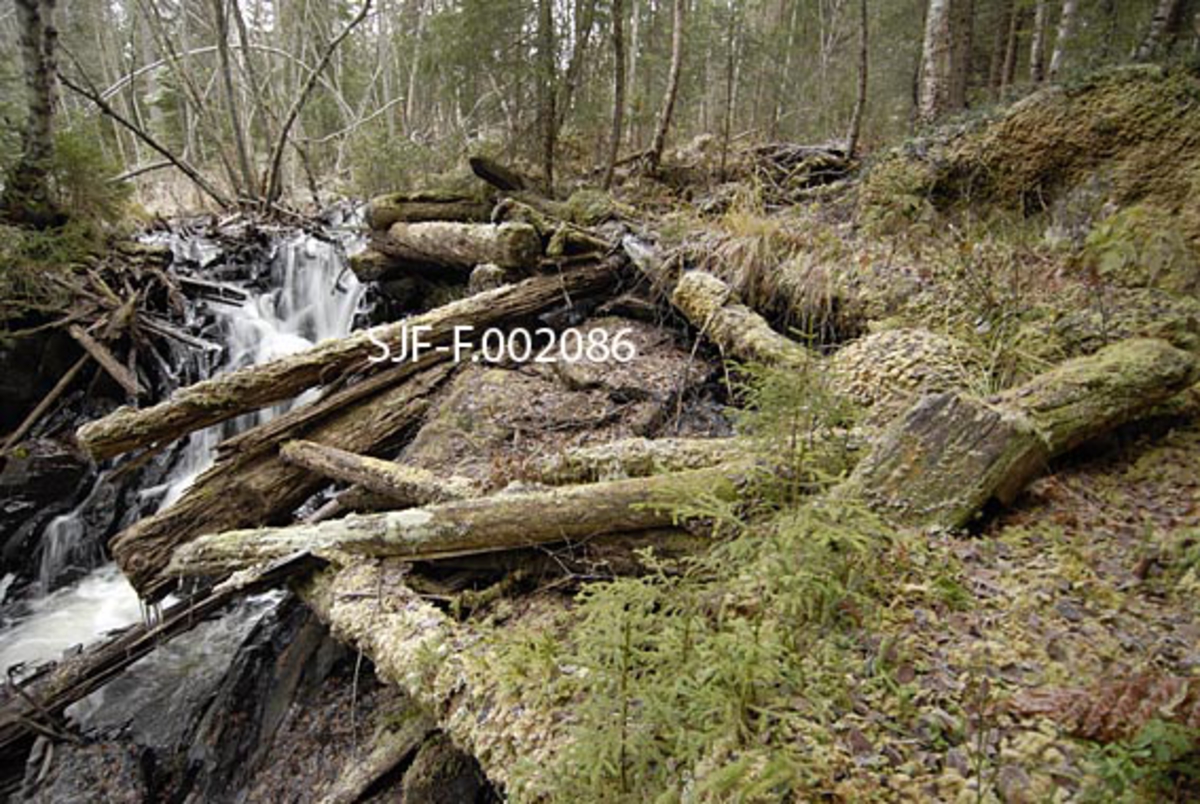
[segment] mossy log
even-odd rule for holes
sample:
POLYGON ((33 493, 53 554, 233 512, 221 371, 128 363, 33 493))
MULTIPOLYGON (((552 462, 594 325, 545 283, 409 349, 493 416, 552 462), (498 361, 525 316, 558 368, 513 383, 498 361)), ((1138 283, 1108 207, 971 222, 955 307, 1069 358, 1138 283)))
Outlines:
POLYGON ((657 439, 633 438, 590 446, 571 448, 542 459, 532 468, 531 479, 553 485, 588 483, 646 476, 691 469, 698 469, 747 458, 752 452, 752 446, 739 438, 673 438, 657 439))
POLYGON ((107 416, 82 426, 77 432, 78 442, 98 461, 138 448, 168 442, 196 430, 292 398, 311 387, 326 384, 348 374, 373 373, 389 363, 370 364, 367 357, 380 354, 380 347, 371 340, 387 344, 393 355, 401 355, 414 327, 428 326, 425 338, 433 347, 451 344, 456 326, 472 326, 477 330, 522 322, 562 305, 566 298, 577 301, 601 295, 614 286, 624 262, 615 256, 554 275, 539 276, 463 299, 406 319, 318 345, 306 351, 224 374, 176 391, 169 400, 145 409, 122 407, 107 416))
POLYGON ((395 508, 417 506, 478 496, 478 488, 471 479, 460 477, 439 478, 433 473, 419 467, 409 466, 307 441, 299 440, 285 443, 279 453, 285 462, 307 469, 327 478, 357 484, 365 489, 388 498, 395 508))
MULTIPOLYGON (((329 481, 306 469, 286 463, 275 452, 258 452, 249 458, 221 460, 199 477, 177 502, 154 516, 139 521, 118 535, 110 544, 112 555, 133 586, 144 598, 157 599, 172 591, 175 579, 164 572, 174 549, 201 534, 287 521, 294 510, 329 481)), ((405 434, 411 432, 429 407, 431 394, 452 372, 452 366, 442 363, 324 420, 304 434, 308 439, 362 453, 380 452, 398 448, 405 434)))
POLYGON ((727 357, 739 360, 778 364, 794 363, 801 364, 812 357, 809 351, 799 344, 774 331, 763 317, 737 300, 732 287, 714 275, 701 271, 679 272, 664 261, 655 249, 627 237, 621 245, 634 264, 655 290, 665 295, 702 335, 717 345, 727 357))
POLYGON ((812 357, 806 348, 774 331, 763 317, 735 299, 732 289, 727 283, 713 275, 702 271, 692 271, 684 274, 676 285, 671 295, 672 304, 678 309, 700 330, 701 334, 717 344, 726 356, 740 360, 772 364, 803 363, 812 357))
POLYGON ((489 221, 493 206, 486 198, 458 193, 423 191, 425 192, 391 193, 373 198, 367 207, 367 223, 372 230, 385 231, 393 224, 399 222, 411 223, 437 221, 447 221, 469 223, 485 223, 489 221))
POLYGON ((535 268, 542 253, 541 239, 533 226, 522 223, 460 223, 436 221, 420 223, 395 223, 384 232, 372 232, 371 249, 385 256, 388 260, 357 261, 351 265, 361 281, 377 281, 408 273, 451 272, 465 278, 476 265, 490 263, 506 269, 535 268))
POLYGON ((1091 356, 1071 360, 1008 392, 983 400, 952 392, 924 397, 890 427, 838 492, 863 499, 898 523, 917 526, 961 527, 969 523, 991 498, 1009 503, 1053 458, 1144 413, 1187 388, 1200 377, 1200 366, 1194 356, 1157 339, 1136 339, 1112 345, 1091 356))
POLYGON ((193 576, 224 575, 304 550, 325 558, 345 554, 400 558, 413 561, 481 554, 559 542, 580 541, 603 535, 637 532, 672 526, 675 518, 670 504, 687 492, 702 489, 723 499, 734 500, 747 465, 741 463, 650 477, 469 499, 401 511, 360 515, 308 525, 213 532, 194 540, 175 551, 168 573, 193 576))

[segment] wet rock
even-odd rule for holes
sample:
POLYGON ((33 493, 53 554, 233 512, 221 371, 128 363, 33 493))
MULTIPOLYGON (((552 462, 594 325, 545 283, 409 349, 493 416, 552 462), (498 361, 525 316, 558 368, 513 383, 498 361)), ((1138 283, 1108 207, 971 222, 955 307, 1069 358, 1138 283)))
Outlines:
POLYGON ((137 748, 126 743, 104 741, 91 744, 52 743, 40 738, 31 755, 22 789, 13 800, 26 804, 139 804, 153 800, 143 778, 137 748))

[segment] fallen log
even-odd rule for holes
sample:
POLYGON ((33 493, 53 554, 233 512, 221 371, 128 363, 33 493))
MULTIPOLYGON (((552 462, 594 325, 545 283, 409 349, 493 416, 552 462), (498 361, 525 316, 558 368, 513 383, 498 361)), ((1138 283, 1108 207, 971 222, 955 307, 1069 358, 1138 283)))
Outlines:
POLYGON ((392 355, 401 355, 416 326, 429 327, 424 338, 434 347, 451 345, 456 326, 473 326, 477 333, 489 327, 520 323, 571 301, 601 295, 614 286, 625 261, 615 256, 554 275, 538 276, 448 304, 430 311, 262 364, 233 371, 176 391, 169 400, 145 409, 123 407, 103 418, 84 425, 76 432, 80 444, 98 461, 137 448, 174 440, 196 430, 294 397, 309 388, 328 383, 349 373, 373 373, 389 363, 370 364, 367 356, 380 354, 378 343, 386 344, 392 355))
POLYGON ((233 601, 279 585, 291 577, 310 573, 324 563, 308 555, 298 555, 285 558, 257 573, 241 578, 240 582, 205 592, 197 597, 177 604, 167 610, 157 625, 140 624, 127 628, 108 640, 5 689, 0 704, 0 762, 22 762, 26 744, 39 731, 38 725, 54 727, 42 721, 57 719, 67 707, 105 685, 126 668, 169 640, 190 630, 233 601))
POLYGON ((425 469, 409 466, 307 441, 297 440, 283 445, 279 453, 285 462, 313 471, 326 478, 357 484, 363 488, 388 498, 396 507, 425 505, 478 496, 478 488, 470 478, 452 477, 442 479, 425 469))
POLYGON ((125 365, 119 362, 109 350, 89 335, 83 328, 76 324, 71 324, 68 328, 68 333, 130 396, 135 398, 141 394, 142 390, 136 378, 125 365))
POLYGON ((351 554, 423 561, 523 548, 543 544, 584 540, 601 535, 636 532, 672 526, 677 518, 670 503, 699 488, 731 502, 737 498, 739 484, 748 471, 746 462, 644 478, 462 500, 410 510, 361 515, 309 525, 216 532, 197 538, 176 551, 166 572, 186 576, 219 576, 269 562, 298 551, 308 551, 323 557, 351 554))
POLYGON ((502 192, 511 193, 524 191, 531 188, 532 182, 518 172, 489 157, 481 155, 471 155, 468 160, 471 170, 481 179, 502 192))
POLYGON ((493 205, 487 199, 466 194, 428 191, 392 193, 373 198, 369 203, 366 216, 368 225, 372 230, 385 231, 397 222, 416 223, 420 222, 445 221, 468 223, 487 223, 490 219, 493 205))
POLYGON ((752 446, 743 440, 731 438, 675 438, 657 439, 633 438, 590 446, 571 448, 542 459, 532 469, 529 479, 553 485, 578 484, 647 476, 690 469, 698 469, 747 458, 752 452, 752 446))
POLYGON ((837 493, 860 498, 901 525, 965 527, 992 498, 1008 504, 1055 457, 1153 409, 1159 403, 1185 390, 1200 378, 1200 364, 1194 356, 1157 339, 1134 339, 1109 346, 1094 355, 1069 361, 1014 389, 982 401, 953 391, 925 397, 892 424, 871 452, 861 461, 837 493))
POLYGON ((385 280, 405 273, 452 272, 466 277, 477 264, 491 263, 507 269, 535 268, 542 253, 541 239, 534 227, 523 223, 479 224, 436 221, 420 223, 395 223, 384 232, 372 232, 371 247, 388 260, 357 261, 354 266, 358 278, 363 281, 385 280))
MULTIPOLYGON (((173 590, 176 579, 164 572, 175 548, 200 534, 288 521, 296 508, 328 482, 323 478, 300 467, 287 464, 274 452, 264 451, 247 458, 220 461, 199 477, 174 505, 129 527, 109 543, 112 555, 127 578, 142 596, 155 601, 173 590)), ((341 409, 303 434, 309 439, 364 453, 384 452, 399 448, 405 435, 421 420, 429 405, 429 397, 452 372, 452 367, 442 362, 352 407, 341 409)))
POLYGON ((656 250, 631 237, 625 237, 621 247, 655 291, 666 296, 700 333, 717 345, 727 357, 740 360, 779 364, 795 363, 801 364, 811 358, 811 353, 801 345, 774 331, 763 317, 745 305, 737 302, 733 288, 714 275, 701 271, 681 272, 664 262, 656 250))

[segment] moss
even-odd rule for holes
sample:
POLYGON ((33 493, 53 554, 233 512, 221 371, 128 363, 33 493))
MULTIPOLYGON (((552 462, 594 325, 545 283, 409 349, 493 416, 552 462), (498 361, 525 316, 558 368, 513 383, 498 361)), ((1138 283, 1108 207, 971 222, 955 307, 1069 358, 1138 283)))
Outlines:
POLYGON ((1118 211, 1098 223, 1087 236, 1081 259, 1083 266, 1102 281, 1126 288, 1157 288, 1176 294, 1193 294, 1200 289, 1200 261, 1193 245, 1186 239, 1178 216, 1151 203, 1141 203, 1118 211))

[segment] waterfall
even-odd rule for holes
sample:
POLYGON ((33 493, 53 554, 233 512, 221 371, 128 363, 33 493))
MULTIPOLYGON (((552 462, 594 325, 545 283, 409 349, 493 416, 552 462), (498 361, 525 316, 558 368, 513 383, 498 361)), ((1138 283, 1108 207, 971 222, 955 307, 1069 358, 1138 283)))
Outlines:
MULTIPOLYGON (((343 243, 332 243, 301 233, 278 239, 270 264, 269 291, 255 293, 242 305, 211 303, 224 337, 224 358, 213 373, 220 373, 300 351, 326 339, 344 336, 351 330, 363 289, 345 266, 343 243)), ((137 622, 143 614, 139 599, 114 564, 101 565, 71 585, 49 592, 52 581, 68 568, 98 561, 83 544, 85 500, 78 508, 51 521, 43 533, 40 578, 42 596, 29 604, 27 612, 16 621, 0 624, 0 671, 16 663, 33 664, 58 657, 64 649, 91 641, 107 631, 137 622)), ((262 422, 296 402, 247 415, 191 434, 179 453, 164 484, 140 491, 148 501, 157 498, 160 511, 174 503, 213 461, 217 444, 228 436, 262 422)), ((205 238, 174 238, 170 244, 177 258, 186 258, 204 264, 219 256, 219 249, 205 238)))

